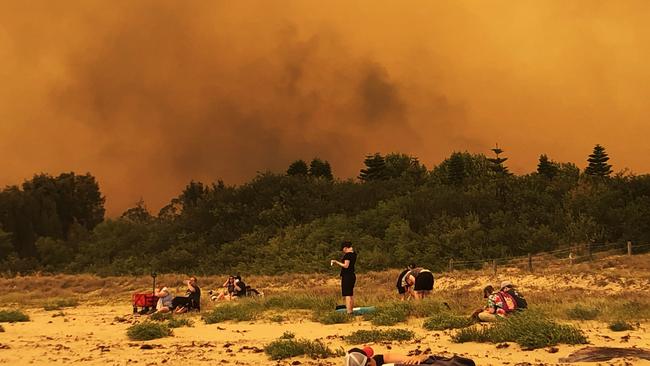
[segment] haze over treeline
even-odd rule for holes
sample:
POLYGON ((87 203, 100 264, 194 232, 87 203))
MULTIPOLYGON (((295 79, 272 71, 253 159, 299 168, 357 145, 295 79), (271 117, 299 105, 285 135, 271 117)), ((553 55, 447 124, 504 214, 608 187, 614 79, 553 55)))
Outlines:
POLYGON ((538 156, 537 170, 525 175, 511 174, 508 164, 510 155, 496 147, 489 155, 454 152, 439 165, 427 169, 417 157, 398 153, 367 155, 356 180, 335 178, 335 166, 322 159, 295 160, 282 171, 261 173, 242 185, 228 185, 221 181, 203 183, 193 180, 158 212, 151 212, 143 201, 124 211, 118 219, 104 219, 104 201, 99 184, 91 174, 64 173, 56 176, 39 174, 19 186, 10 186, 0 192, 0 272, 11 274, 40 270, 50 272, 90 272, 102 274, 143 274, 150 271, 204 274, 233 272, 274 274, 288 272, 330 271, 328 259, 339 256, 339 243, 344 240, 352 241, 359 254, 358 269, 362 271, 401 267, 411 262, 436 270, 446 267, 449 259, 457 261, 479 261, 517 256, 594 243, 650 243, 650 175, 614 174, 607 151, 602 145, 595 145, 591 154, 585 157, 588 166, 583 171, 574 164, 558 162, 545 154, 538 156))
POLYGON ((533 170, 540 151, 547 151, 560 161, 580 161, 596 140, 609 148, 618 166, 650 171, 649 150, 644 137, 650 134, 648 94, 650 26, 645 18, 650 8, 648 1, 490 1, 417 1, 406 4, 392 1, 355 2, 329 1, 326 5, 311 1, 117 1, 106 2, 72 1, 3 1, 0 5, 0 131, 0 185, 14 184, 36 172, 91 171, 102 185, 109 215, 117 215, 142 197, 156 211, 185 186, 188 179, 210 182, 222 179, 230 185, 247 182, 259 172, 281 170, 297 157, 318 156, 331 162, 340 178, 355 177, 362 166, 360 157, 372 151, 400 151, 417 156, 428 166, 438 165, 451 151, 485 152, 498 140, 511 153, 510 170, 521 174, 533 170))

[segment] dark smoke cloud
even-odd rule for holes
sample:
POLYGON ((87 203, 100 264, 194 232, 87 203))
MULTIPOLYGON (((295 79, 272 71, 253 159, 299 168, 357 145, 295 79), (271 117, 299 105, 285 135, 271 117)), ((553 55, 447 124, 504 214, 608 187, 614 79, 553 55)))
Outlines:
MULTIPOLYGON (((649 36, 641 12, 602 3, 596 7, 555 4, 526 3, 488 6, 424 1, 417 6, 406 6, 393 2, 371 2, 367 8, 334 1, 322 8, 313 2, 224 1, 6 2, 0 5, 0 76, 8 87, 0 89, 0 184, 16 183, 36 172, 90 171, 100 179, 111 215, 119 213, 142 197, 155 209, 177 194, 190 179, 241 183, 263 170, 283 171, 294 159, 320 157, 330 161, 338 177, 355 177, 366 153, 399 151, 415 155, 430 166, 457 150, 486 152, 496 141, 507 150, 513 171, 531 170, 539 153, 547 153, 554 159, 580 161, 596 142, 613 148, 615 156, 640 154, 629 145, 625 127, 636 126, 635 137, 649 131, 639 124, 647 109, 647 87, 635 81, 648 77, 646 52, 638 47, 634 58, 629 58, 631 46, 644 44, 649 36), (612 132, 607 121, 622 120, 621 127, 612 132), (569 28, 577 18, 582 24, 578 29, 569 28)), ((642 170, 650 167, 646 161, 632 159, 642 170)))
MULTIPOLYGON (((136 8, 94 30, 91 42, 70 51, 68 58, 70 72, 67 86, 56 91, 53 104, 61 106, 60 118, 71 117, 83 123, 97 138, 101 147, 97 157, 107 165, 124 164, 126 170, 123 190, 154 198, 156 206, 190 179, 212 180, 223 178, 231 182, 240 182, 263 170, 283 170, 292 160, 317 156, 331 160, 336 169, 358 166, 367 151, 376 149, 368 138, 386 131, 399 131, 401 137, 416 139, 409 125, 407 108, 399 89, 384 66, 366 57, 355 56, 348 45, 334 30, 328 29, 318 33, 304 34, 290 20, 269 28, 262 45, 243 45, 242 55, 232 55, 232 48, 240 41, 232 39, 231 30, 206 31, 206 24, 196 24, 194 15, 200 11, 189 7, 179 12, 176 6, 158 6, 156 2, 136 8), (164 191, 163 198, 154 193, 164 191)), ((216 8, 211 21, 220 25, 223 20, 216 8)))

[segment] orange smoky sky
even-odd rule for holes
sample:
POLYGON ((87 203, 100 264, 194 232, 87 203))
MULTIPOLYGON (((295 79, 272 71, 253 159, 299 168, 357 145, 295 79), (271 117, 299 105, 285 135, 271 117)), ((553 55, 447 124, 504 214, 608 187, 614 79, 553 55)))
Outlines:
POLYGON ((629 169, 640 174, 650 171, 650 102, 650 1, 314 1, 310 0, 254 1, 15 1, 0 2, 0 185, 20 183, 35 173, 90 172, 99 179, 110 215, 116 215, 142 198, 154 212, 182 190, 191 179, 209 182, 222 179, 229 184, 243 183, 261 170, 282 171, 294 160, 320 157, 331 162, 336 177, 356 177, 366 153, 402 152, 414 155, 431 168, 454 151, 485 153, 497 142, 506 152, 510 169, 518 173, 532 172, 542 152, 554 160, 575 162, 581 168, 596 142, 606 146, 615 170, 629 169))

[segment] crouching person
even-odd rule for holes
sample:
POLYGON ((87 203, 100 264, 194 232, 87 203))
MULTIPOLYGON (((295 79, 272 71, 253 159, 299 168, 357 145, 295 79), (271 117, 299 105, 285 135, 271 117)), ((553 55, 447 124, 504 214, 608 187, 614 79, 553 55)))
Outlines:
POLYGON ((505 318, 508 312, 504 309, 504 305, 501 297, 498 292, 494 290, 493 286, 489 285, 484 288, 483 293, 483 298, 487 299, 487 303, 485 307, 474 312, 473 316, 479 320, 483 322, 494 322, 501 318, 505 318))

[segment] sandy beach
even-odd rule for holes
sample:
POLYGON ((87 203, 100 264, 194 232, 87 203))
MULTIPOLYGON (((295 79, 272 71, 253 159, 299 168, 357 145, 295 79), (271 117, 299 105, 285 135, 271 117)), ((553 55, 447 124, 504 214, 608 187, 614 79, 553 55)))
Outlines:
MULTIPOLYGON (((305 312, 296 311, 291 313, 291 320, 279 324, 264 320, 252 322, 227 323, 206 325, 198 317, 194 318, 194 327, 176 328, 172 337, 148 341, 130 341, 126 335, 127 326, 142 319, 130 315, 130 306, 80 306, 75 308, 58 311, 33 310, 27 312, 31 318, 30 322, 5 324, 5 332, 0 334, 0 363, 11 365, 54 365, 73 364, 96 365, 196 365, 219 364, 252 365, 300 365, 339 365, 343 360, 335 358, 316 360, 300 357, 278 362, 270 360, 262 351, 263 347, 286 331, 294 332, 296 337, 321 340, 332 348, 351 348, 341 338, 355 330, 374 328, 370 323, 359 320, 349 324, 325 325, 307 320, 310 316, 305 312)), ((480 365, 553 365, 558 364, 558 360, 583 347, 560 345, 553 349, 542 349, 524 352, 517 344, 502 345, 470 343, 460 344, 450 343, 449 332, 426 332, 421 326, 423 319, 414 319, 395 328, 408 328, 416 332, 416 340, 401 343, 393 342, 372 345, 377 352, 398 352, 407 353, 430 352, 437 355, 459 354, 473 359, 480 365)), ((650 324, 644 322, 638 330, 626 332, 611 332, 604 324, 596 322, 575 323, 586 332, 593 346, 650 348, 650 334, 647 330, 650 324)), ((650 361, 619 359, 605 364, 612 365, 650 364, 650 361)))

